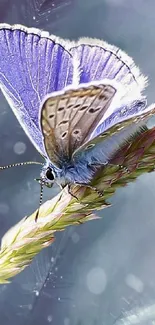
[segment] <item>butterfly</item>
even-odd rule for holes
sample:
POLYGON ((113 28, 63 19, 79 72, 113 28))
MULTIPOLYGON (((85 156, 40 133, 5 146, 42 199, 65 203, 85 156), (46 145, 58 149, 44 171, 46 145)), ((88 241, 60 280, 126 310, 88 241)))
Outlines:
POLYGON ((11 26, 6 24, 0 24, 0 86, 1 90, 21 125, 28 136, 45 161, 40 176, 41 182, 50 187, 55 181, 61 186, 76 184, 89 186, 96 171, 100 166, 106 166, 111 160, 114 154, 125 141, 129 141, 136 132, 143 132, 143 126, 146 120, 155 113, 155 105, 147 106, 146 97, 142 94, 147 84, 147 78, 143 75, 129 56, 118 48, 96 39, 83 38, 76 42, 67 41, 43 31, 18 25, 11 26))

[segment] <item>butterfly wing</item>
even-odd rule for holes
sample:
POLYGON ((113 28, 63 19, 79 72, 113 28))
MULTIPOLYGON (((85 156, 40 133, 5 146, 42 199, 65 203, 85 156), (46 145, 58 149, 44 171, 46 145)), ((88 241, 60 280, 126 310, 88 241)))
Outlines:
POLYGON ((53 93, 46 98, 41 108, 41 115, 40 119, 42 132, 44 137, 45 148, 49 158, 57 167, 61 168, 65 163, 70 161, 75 150, 80 147, 83 143, 87 142, 91 134, 96 127, 99 121, 108 109, 114 99, 117 95, 117 88, 109 81, 104 81, 100 82, 93 82, 85 84, 81 84, 75 88, 69 87, 60 92, 53 93))
POLYGON ((50 36, 49 33, 41 31, 37 29, 29 28, 19 25, 12 26, 5 24, 0 24, 0 87, 9 104, 26 133, 37 149, 41 154, 46 155, 42 141, 42 136, 38 119, 39 109, 41 102, 46 95, 54 91, 63 89, 67 85, 73 83, 73 75, 74 71, 73 62, 71 55, 66 48, 66 43, 62 40, 54 36, 50 36))
MULTIPOLYGON (((111 110, 107 112, 99 122, 99 125, 101 125, 107 117, 120 107, 129 102, 134 101, 141 98, 141 94, 147 84, 147 78, 143 75, 139 69, 135 64, 132 58, 123 51, 118 48, 103 41, 96 39, 87 38, 83 38, 76 42, 71 42, 70 50, 74 58, 79 62, 80 70, 80 82, 88 82, 94 80, 101 80, 105 78, 110 80, 115 81, 122 85, 126 91, 122 93, 122 103, 118 105, 114 103, 113 107, 111 106, 111 110)), ((95 130, 92 135, 95 136, 95 130)))
POLYGON ((79 60, 79 65, 81 69, 80 82, 88 82, 92 80, 99 80, 106 78, 118 82, 123 85, 126 91, 122 96, 120 103, 113 102, 113 103, 103 116, 90 136, 90 139, 74 152, 73 158, 77 163, 80 161, 86 162, 92 164, 95 160, 100 164, 108 162, 113 152, 115 152, 124 141, 128 139, 137 131, 142 131, 143 119, 147 118, 147 111, 145 116, 140 118, 142 121, 135 125, 134 124, 137 115, 141 115, 146 106, 146 101, 142 98, 141 93, 144 89, 147 83, 147 79, 136 66, 132 58, 130 57, 124 52, 118 48, 103 41, 95 39, 84 38, 79 40, 78 42, 72 42, 70 49, 73 56, 79 60))
POLYGON ((96 131, 96 136, 75 151, 73 157, 74 161, 78 163, 80 161, 87 161, 88 165, 95 164, 107 164, 112 157, 120 147, 126 143, 135 133, 139 132, 141 133, 145 128, 144 126, 147 120, 155 114, 155 106, 154 104, 146 108, 146 103, 145 99, 140 101, 136 101, 129 104, 125 107, 122 107, 116 110, 112 115, 107 118, 102 126, 98 130, 98 134, 96 131))
POLYGON ((132 58, 124 52, 115 46, 109 44, 103 41, 96 39, 86 38, 82 38, 77 42, 71 42, 70 50, 73 56, 76 57, 79 62, 79 65, 81 69, 80 82, 82 83, 89 82, 95 80, 101 80, 105 78, 117 81, 125 86, 132 86, 138 89, 140 93, 145 87, 147 82, 147 78, 141 73, 139 69, 135 64, 132 58))

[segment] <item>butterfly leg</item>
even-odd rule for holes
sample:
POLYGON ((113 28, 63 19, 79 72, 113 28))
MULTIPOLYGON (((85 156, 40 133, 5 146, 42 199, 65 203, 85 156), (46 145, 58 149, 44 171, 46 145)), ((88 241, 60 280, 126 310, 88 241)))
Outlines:
POLYGON ((77 196, 76 195, 72 193, 71 188, 71 184, 68 184, 68 192, 71 196, 77 200, 79 200, 77 196))
MULTIPOLYGON (((68 193, 77 200, 79 200, 78 197, 73 194, 71 190, 71 184, 68 184, 68 193)), ((84 223, 79 220, 76 222, 81 225, 84 223)), ((82 184, 78 184, 76 185, 80 185, 82 184)), ((86 184, 83 185, 86 186, 86 184)))
MULTIPOLYGON (((108 164, 103 164, 91 163, 91 164, 87 166, 92 167, 96 167, 98 169, 104 167, 108 166, 106 165, 108 164)), ((123 170, 126 172, 130 173, 130 172, 127 166, 123 165, 118 165, 117 166, 121 167, 119 168, 123 170)), ((113 166, 117 164, 110 163, 109 161, 109 167, 110 165, 113 166)))
POLYGON ((130 172, 127 166, 123 165, 119 165, 121 170, 122 170, 126 173, 130 173, 130 172))
MULTIPOLYGON (((35 222, 37 222, 39 214, 39 209, 38 207, 35 217, 35 222)), ((24 218, 25 222, 29 217, 30 216, 25 216, 25 220, 24 218)))
POLYGON ((99 196, 99 197, 103 197, 104 195, 104 191, 98 190, 98 189, 94 187, 92 188, 96 191, 99 196))
POLYGON ((93 186, 89 186, 88 184, 87 188, 88 187, 95 191, 99 196, 99 197, 103 197, 104 193, 104 191, 99 190, 95 187, 93 186))
POLYGON ((104 191, 102 191, 98 190, 95 186, 92 186, 88 184, 84 183, 76 183, 76 185, 82 186, 92 189, 94 191, 101 197, 104 195, 104 191))

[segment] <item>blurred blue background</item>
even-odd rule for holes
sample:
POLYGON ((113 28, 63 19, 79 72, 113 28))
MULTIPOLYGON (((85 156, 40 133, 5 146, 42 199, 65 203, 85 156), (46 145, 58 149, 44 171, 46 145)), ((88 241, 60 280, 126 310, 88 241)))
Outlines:
MULTIPOLYGON (((0 325, 47 325, 130 325, 134 324, 151 325, 155 324, 155 174, 141 176, 135 183, 129 185, 124 189, 120 189, 112 199, 113 206, 99 213, 104 218, 76 227, 72 227, 57 235, 55 243, 49 248, 43 251, 24 272, 14 278, 10 285, 0 285, 0 325)), ((149 75, 150 84, 146 91, 149 104, 155 100, 155 0, 46 0, 0 0, 0 21, 12 24, 16 23, 43 29, 65 38, 76 39, 81 36, 86 36, 100 38, 120 47, 132 56, 144 74, 149 75)), ((7 170, 0 173, 0 232, 1 238, 7 230, 24 216, 29 214, 38 207, 40 189, 37 183, 32 180, 40 174, 39 166, 28 166, 7 170)), ((37 159, 41 160, 38 154, 24 133, 1 93, 0 96, 0 165, 37 159)), ((59 190, 56 186, 51 190, 45 190, 44 196, 45 200, 56 194, 59 190)))

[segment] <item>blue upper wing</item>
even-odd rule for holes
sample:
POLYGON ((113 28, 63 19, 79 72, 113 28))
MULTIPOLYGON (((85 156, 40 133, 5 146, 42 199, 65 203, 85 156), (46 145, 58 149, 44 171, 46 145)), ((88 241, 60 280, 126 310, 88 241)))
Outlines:
POLYGON ((76 42, 72 42, 70 46, 70 50, 73 56, 76 57, 79 62, 80 70, 81 71, 80 80, 81 83, 88 82, 95 80, 112 79, 124 85, 122 86, 133 86, 139 88, 140 93, 144 89, 146 85, 147 79, 140 71, 138 67, 137 68, 133 60, 133 59, 124 52, 115 46, 109 44, 103 41, 96 39, 83 38, 76 42))
POLYGON ((54 36, 50 36, 48 32, 44 32, 39 30, 18 25, 11 26, 6 24, 0 24, 0 87, 7 100, 20 123, 34 145, 42 155, 47 156, 43 144, 41 131, 39 127, 39 110, 42 100, 47 94, 57 90, 60 90, 73 82, 73 76, 74 70, 72 57, 67 49, 66 42, 54 36))
POLYGON ((77 162, 83 160, 90 164, 95 160, 102 164, 108 161, 114 151, 126 140, 130 138, 132 134, 139 130, 144 123, 147 117, 152 114, 152 110, 146 108, 146 103, 145 98, 141 95, 147 83, 147 78, 143 75, 135 64, 132 58, 118 48, 103 41, 95 39, 84 38, 76 42, 72 42, 70 46, 70 51, 75 58, 79 61, 80 71, 80 82, 86 83, 95 80, 101 80, 108 79, 122 86, 123 93, 119 101, 114 101, 112 106, 109 107, 90 136, 89 141, 74 152, 74 158, 77 162), (141 118, 139 116, 140 123, 133 125, 140 114, 141 118), (106 130, 109 131, 105 133, 106 130), (145 112, 143 117, 144 110, 145 112))

